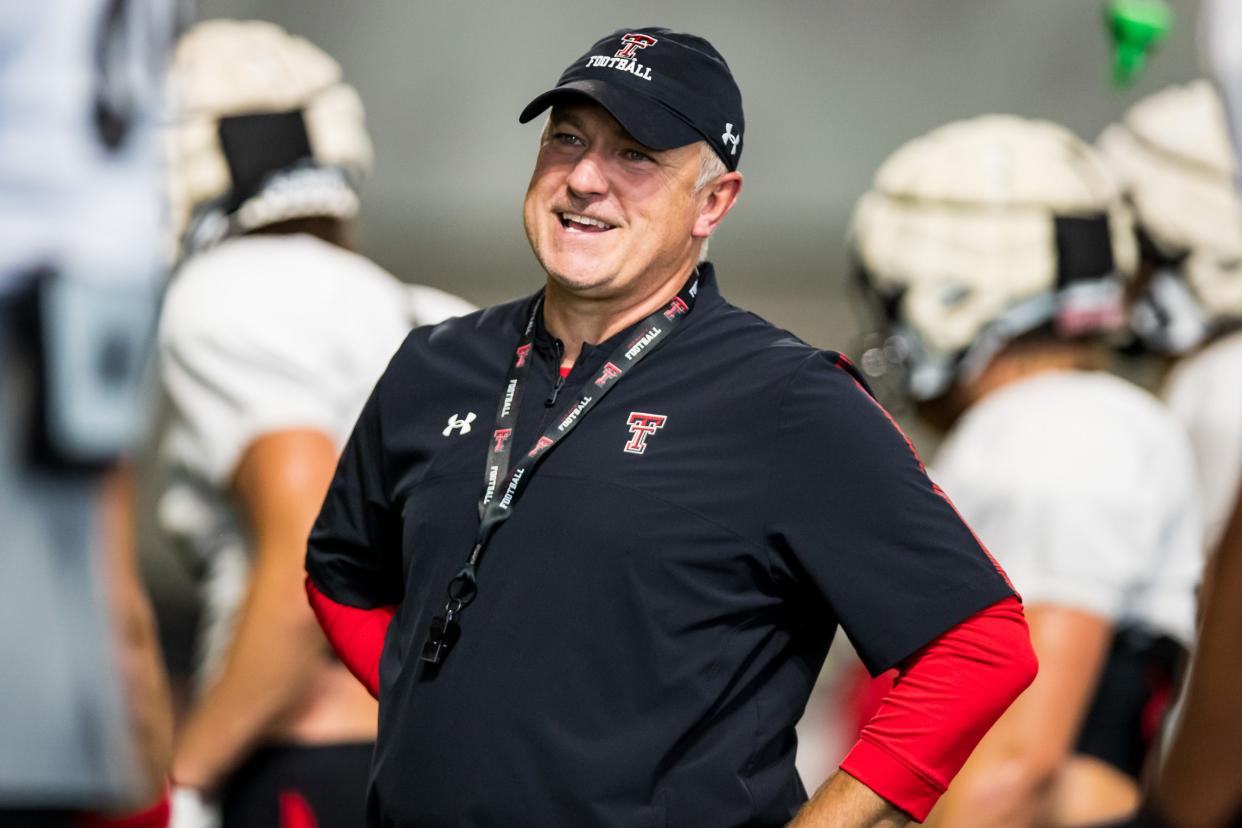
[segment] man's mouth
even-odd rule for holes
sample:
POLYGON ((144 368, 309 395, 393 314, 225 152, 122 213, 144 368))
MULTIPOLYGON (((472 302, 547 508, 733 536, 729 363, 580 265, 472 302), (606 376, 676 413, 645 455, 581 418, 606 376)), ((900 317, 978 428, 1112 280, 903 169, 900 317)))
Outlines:
POLYGON ((614 229, 613 225, 591 217, 567 212, 561 212, 557 214, 563 226, 571 232, 599 233, 614 229))

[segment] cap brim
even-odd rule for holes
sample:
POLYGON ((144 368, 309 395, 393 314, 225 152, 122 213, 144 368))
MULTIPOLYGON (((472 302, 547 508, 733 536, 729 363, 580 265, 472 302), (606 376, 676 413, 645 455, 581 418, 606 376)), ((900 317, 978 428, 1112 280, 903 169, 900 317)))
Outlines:
POLYGON ((671 149, 704 140, 704 136, 657 100, 630 89, 598 80, 574 80, 539 95, 524 108, 519 117, 520 124, 528 122, 553 105, 566 99, 585 98, 597 103, 612 115, 631 136, 644 146, 658 150, 671 149))

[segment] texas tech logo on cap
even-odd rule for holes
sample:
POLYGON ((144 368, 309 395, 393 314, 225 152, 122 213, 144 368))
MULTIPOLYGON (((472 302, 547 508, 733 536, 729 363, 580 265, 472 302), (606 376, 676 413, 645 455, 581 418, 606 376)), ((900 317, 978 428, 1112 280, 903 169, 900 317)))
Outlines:
POLYGON ((628 417, 627 422, 629 429, 633 436, 625 446, 624 451, 628 453, 639 454, 645 453, 646 447, 646 439, 664 426, 667 419, 666 415, 662 415, 639 412, 631 412, 628 417))
MULTIPOLYGON (((627 72, 642 80, 652 81, 652 69, 636 60, 637 52, 658 43, 657 38, 641 33, 627 33, 620 38, 624 46, 611 56, 600 54, 588 56, 585 66, 589 68, 605 68, 627 72)), ((601 41, 597 46, 602 45, 608 41, 601 41)))
POLYGON ((638 49, 644 49, 657 43, 657 39, 649 35, 640 33, 627 33, 620 38, 625 45, 615 53, 615 57, 624 58, 634 58, 638 49))

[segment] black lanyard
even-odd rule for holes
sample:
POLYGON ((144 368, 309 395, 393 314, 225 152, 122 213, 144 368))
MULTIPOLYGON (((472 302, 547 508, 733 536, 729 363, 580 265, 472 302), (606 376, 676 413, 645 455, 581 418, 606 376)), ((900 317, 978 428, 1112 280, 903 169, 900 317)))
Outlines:
POLYGON ((485 466, 484 486, 479 502, 480 523, 474 546, 464 567, 448 584, 448 598, 443 614, 434 618, 420 657, 424 661, 437 665, 461 635, 456 618, 478 595, 477 573, 483 551, 500 526, 511 516, 517 500, 528 484, 538 463, 579 424, 593 407, 628 373, 660 344, 692 309, 698 290, 697 270, 670 303, 630 328, 619 346, 589 383, 580 397, 555 417, 529 450, 511 464, 512 446, 522 391, 531 360, 536 322, 542 306, 542 296, 535 302, 510 366, 499 404, 485 466))

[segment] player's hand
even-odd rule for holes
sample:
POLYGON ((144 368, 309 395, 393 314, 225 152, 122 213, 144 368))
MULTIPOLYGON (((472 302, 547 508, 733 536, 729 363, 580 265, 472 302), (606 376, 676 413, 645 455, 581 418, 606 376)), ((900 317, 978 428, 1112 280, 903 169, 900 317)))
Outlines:
POLYGON ((171 819, 168 828, 220 828, 221 821, 218 806, 197 789, 186 787, 174 787, 171 798, 171 819))

